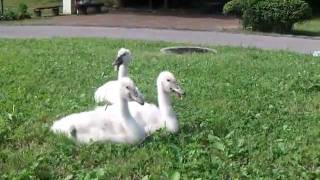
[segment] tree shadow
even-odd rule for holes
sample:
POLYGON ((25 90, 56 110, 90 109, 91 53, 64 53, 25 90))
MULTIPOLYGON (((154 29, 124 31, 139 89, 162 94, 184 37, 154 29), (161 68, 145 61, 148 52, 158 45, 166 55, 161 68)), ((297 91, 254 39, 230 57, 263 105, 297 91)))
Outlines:
POLYGON ((294 30, 293 29, 292 34, 296 35, 311 36, 320 36, 320 31, 313 31, 299 30, 294 30))

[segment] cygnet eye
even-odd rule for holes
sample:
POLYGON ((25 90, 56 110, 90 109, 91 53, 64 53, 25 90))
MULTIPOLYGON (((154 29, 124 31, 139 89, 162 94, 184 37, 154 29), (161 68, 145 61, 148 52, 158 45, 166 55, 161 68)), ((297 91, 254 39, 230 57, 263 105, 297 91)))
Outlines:
POLYGON ((125 86, 127 87, 125 88, 129 90, 130 89, 129 86, 125 86))
POLYGON ((167 82, 170 82, 170 79, 167 79, 167 82))

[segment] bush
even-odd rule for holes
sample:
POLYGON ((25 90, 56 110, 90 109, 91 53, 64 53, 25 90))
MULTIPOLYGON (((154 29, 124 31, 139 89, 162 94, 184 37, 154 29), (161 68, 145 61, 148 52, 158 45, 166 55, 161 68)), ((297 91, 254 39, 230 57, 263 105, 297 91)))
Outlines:
POLYGON ((118 7, 120 2, 118 1, 120 0, 107 0, 102 2, 104 3, 106 7, 118 7))
POLYGON ((223 13, 226 15, 235 15, 243 17, 242 16, 244 11, 249 8, 255 3, 262 0, 231 0, 225 4, 223 8, 223 13))
POLYGON ((10 21, 11 20, 16 20, 17 19, 17 15, 15 11, 9 10, 5 10, 4 13, 0 18, 0 20, 10 21))
POLYGON ((241 0, 234 0, 230 1, 224 5, 223 10, 223 14, 235 15, 239 17, 240 16, 242 15, 243 7, 243 1, 241 0))
POLYGON ((7 9, 5 10, 3 15, 1 17, 0 15, 0 20, 10 21, 15 20, 22 20, 27 18, 31 18, 30 12, 29 14, 28 12, 28 8, 26 4, 20 3, 17 8, 16 11, 11 10, 7 9))
POLYGON ((234 14, 242 16, 243 22, 243 26, 246 28, 252 28, 253 30, 266 31, 270 31, 282 33, 291 31, 294 23, 304 20, 311 17, 311 9, 305 1, 301 0, 232 0, 231 2, 227 3, 224 9, 225 14, 234 14))
POLYGON ((246 27, 250 26, 253 30, 268 31, 278 32, 282 33, 291 31, 294 23, 304 20, 311 17, 311 10, 308 4, 301 0, 267 0, 265 1, 259 1, 252 6, 252 8, 248 8, 248 10, 244 11, 243 17, 244 21, 244 26, 246 27))
POLYGON ((17 11, 17 19, 23 19, 30 18, 31 16, 28 12, 28 6, 26 4, 22 3, 21 2, 18 6, 17 11))

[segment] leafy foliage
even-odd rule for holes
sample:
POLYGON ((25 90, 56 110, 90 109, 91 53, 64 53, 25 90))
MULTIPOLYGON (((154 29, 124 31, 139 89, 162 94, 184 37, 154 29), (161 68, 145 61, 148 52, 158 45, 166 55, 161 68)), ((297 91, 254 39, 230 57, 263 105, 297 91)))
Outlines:
POLYGON ((0 20, 5 20, 9 21, 12 20, 16 20, 17 19, 17 15, 15 11, 10 10, 6 9, 4 12, 4 14, 0 15, 0 20))
POLYGON ((241 15, 243 20, 243 26, 246 28, 252 28, 253 30, 266 31, 270 31, 283 33, 291 31, 294 23, 307 19, 311 17, 311 10, 308 4, 302 0, 233 0, 225 5, 224 10, 225 14, 232 14, 241 15))
POLYGON ((214 178, 220 179, 315 179, 320 176, 320 121, 319 60, 310 56, 282 52, 224 47, 217 47, 218 54, 163 55, 158 49, 174 44, 167 43, 102 39, 95 39, 91 39, 0 40, 0 142, 0 179, 158 179, 193 179, 197 178, 208 179, 214 178), (62 136, 53 135, 49 130, 53 121, 68 114, 88 110, 95 107, 92 96, 97 87, 108 80, 117 78, 111 64, 119 47, 126 47, 132 50, 135 59, 130 69, 130 73, 149 103, 156 102, 155 79, 161 70, 170 70, 175 74, 187 93, 186 98, 180 101, 173 98, 173 103, 181 124, 180 134, 172 135, 160 130, 140 144, 131 146, 108 143, 79 144, 62 136))
POLYGON ((255 30, 265 31, 284 32, 290 32, 294 23, 311 17, 311 11, 307 3, 303 1, 299 0, 269 0, 265 1, 259 1, 250 8, 244 12, 243 16, 244 20, 244 26, 251 26, 255 30))
POLYGON ((25 4, 21 3, 18 5, 17 12, 17 19, 23 19, 30 18, 31 16, 28 12, 28 6, 25 4))
POLYGON ((101 2, 105 4, 105 6, 110 7, 119 7, 120 3, 120 0, 102 0, 98 1, 101 2))
POLYGON ((234 15, 239 16, 239 18, 242 14, 243 10, 244 7, 242 6, 244 5, 242 1, 244 0, 233 0, 228 2, 224 5, 223 10, 223 14, 234 15))
POLYGON ((31 16, 29 12, 28 11, 28 6, 26 4, 20 3, 15 11, 11 9, 7 9, 5 10, 3 15, 1 17, 0 15, 0 20, 8 20, 6 21, 15 20, 21 20, 29 18, 31 18, 31 16))

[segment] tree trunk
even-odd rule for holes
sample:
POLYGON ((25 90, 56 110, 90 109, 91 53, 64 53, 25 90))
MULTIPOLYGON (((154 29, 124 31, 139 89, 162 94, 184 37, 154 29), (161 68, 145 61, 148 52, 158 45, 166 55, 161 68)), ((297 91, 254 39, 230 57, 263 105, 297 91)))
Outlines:
POLYGON ((1 14, 4 14, 4 9, 3 0, 1 0, 1 14))
POLYGON ((125 0, 118 0, 118 7, 124 7, 124 3, 125 5, 124 1, 125 0))
POLYGON ((164 8, 167 9, 168 9, 168 0, 164 0, 164 8))

